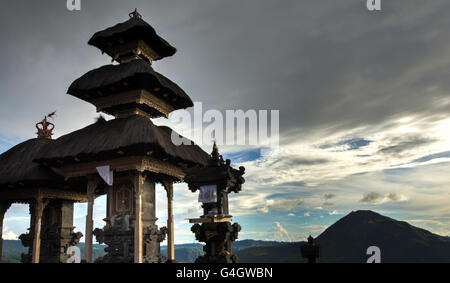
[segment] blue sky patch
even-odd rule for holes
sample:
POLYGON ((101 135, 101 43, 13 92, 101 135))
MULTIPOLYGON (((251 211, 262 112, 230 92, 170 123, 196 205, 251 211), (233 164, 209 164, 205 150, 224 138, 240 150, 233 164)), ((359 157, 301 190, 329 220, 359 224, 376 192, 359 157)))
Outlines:
POLYGON ((346 145, 348 147, 347 150, 355 150, 366 146, 370 144, 372 141, 364 139, 365 138, 353 138, 351 139, 346 139, 336 143, 332 144, 324 144, 320 146, 319 147, 319 148, 324 149, 326 149, 339 146, 344 146, 346 145))
POLYGON ((429 155, 413 160, 414 163, 420 163, 429 161, 434 159, 441 158, 450 158, 450 151, 445 151, 447 152, 442 152, 429 155))
POLYGON ((255 149, 250 149, 236 152, 228 153, 223 154, 224 159, 230 159, 233 165, 234 164, 256 160, 262 157, 261 152, 262 148, 257 148, 255 149))
POLYGON ((372 142, 371 141, 363 139, 364 138, 352 138, 354 139, 345 140, 338 143, 337 145, 346 145, 348 146, 348 150, 355 150, 368 145, 372 142))
POLYGON ((307 184, 303 181, 295 181, 293 182, 287 182, 279 184, 278 186, 285 187, 305 187, 306 185, 307 184))

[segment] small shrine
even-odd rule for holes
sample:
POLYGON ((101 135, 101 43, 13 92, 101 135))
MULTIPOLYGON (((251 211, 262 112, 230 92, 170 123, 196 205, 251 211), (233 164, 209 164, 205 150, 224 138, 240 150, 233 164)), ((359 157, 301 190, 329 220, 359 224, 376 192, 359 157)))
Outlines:
POLYGON ((302 257, 307 259, 309 264, 310 263, 317 263, 317 259, 322 256, 322 250, 320 245, 314 243, 314 238, 310 235, 307 240, 307 243, 301 246, 301 251, 302 257))
POLYGON ((238 237, 241 227, 238 223, 231 224, 232 218, 229 212, 228 195, 232 192, 237 193, 241 190, 241 186, 245 181, 242 176, 245 174, 245 167, 240 167, 238 171, 230 166, 231 161, 228 159, 224 161, 218 150, 215 142, 212 153, 208 160, 208 164, 204 167, 190 168, 186 170, 185 182, 189 184, 189 189, 193 192, 199 191, 199 200, 202 204, 203 214, 200 218, 190 219, 190 223, 195 223, 191 229, 198 241, 206 243, 204 247, 205 255, 198 257, 195 263, 236 263, 240 260, 233 252, 233 243, 238 237))

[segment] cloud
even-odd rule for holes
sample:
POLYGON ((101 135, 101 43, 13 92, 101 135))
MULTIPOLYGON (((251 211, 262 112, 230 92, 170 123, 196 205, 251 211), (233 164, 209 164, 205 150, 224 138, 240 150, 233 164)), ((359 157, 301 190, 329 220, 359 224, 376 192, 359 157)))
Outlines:
POLYGON ((282 211, 297 209, 304 204, 304 200, 300 199, 273 199, 275 200, 270 200, 268 203, 268 207, 271 209, 282 211))
POLYGON ((9 231, 9 227, 4 227, 4 232, 3 230, 2 238, 5 240, 17 240, 19 235, 10 230, 9 231))
POLYGON ((429 144, 437 140, 426 138, 419 136, 412 136, 408 137, 404 137, 391 140, 391 142, 395 144, 393 145, 382 147, 379 151, 380 153, 385 154, 398 155, 406 151, 413 150, 417 147, 429 144))
POLYGON ((306 217, 310 217, 310 212, 305 212, 304 215, 306 217))
POLYGON ((289 232, 282 226, 280 222, 274 222, 273 231, 274 235, 273 238, 278 241, 286 241, 290 242, 291 240, 291 238, 289 232))
POLYGON ((24 216, 13 216, 11 217, 5 217, 4 219, 5 223, 7 221, 29 221, 30 219, 30 217, 24 216))
POLYGON ((314 224, 312 225, 302 225, 299 227, 303 230, 309 230, 307 231, 311 234, 315 234, 320 233, 327 229, 328 227, 328 225, 320 225, 314 224))
POLYGON ((322 206, 332 206, 335 204, 333 203, 328 200, 335 198, 335 194, 325 194, 323 197, 325 201, 323 202, 322 206))
POLYGON ((285 158, 273 160, 270 165, 277 169, 281 170, 286 169, 290 167, 293 167, 303 165, 312 165, 323 164, 329 162, 327 159, 323 158, 313 158, 295 157, 291 157, 293 156, 285 158))
POLYGON ((370 192, 363 196, 363 198, 359 202, 373 204, 377 204, 389 202, 397 202, 406 201, 408 197, 394 193, 390 193, 384 196, 381 194, 377 192, 370 192))
POLYGON ((326 194, 324 195, 324 199, 327 200, 334 198, 336 195, 334 194, 329 193, 331 194, 326 194))
POLYGON ((443 236, 449 236, 450 234, 450 223, 449 223, 447 218, 445 217, 434 217, 430 219, 405 219, 405 222, 406 221, 412 225, 428 230, 443 236))
POLYGON ((380 193, 375 192, 371 192, 367 194, 359 201, 361 202, 370 203, 374 203, 383 197, 382 196, 380 193))
POLYGON ((293 217, 296 215, 293 213, 289 213, 288 216, 293 217))

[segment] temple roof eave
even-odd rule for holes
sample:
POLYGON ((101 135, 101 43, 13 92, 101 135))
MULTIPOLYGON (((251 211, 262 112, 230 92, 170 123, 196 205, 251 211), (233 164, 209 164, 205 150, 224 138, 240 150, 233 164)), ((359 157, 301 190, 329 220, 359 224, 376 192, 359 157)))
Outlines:
POLYGON ((58 184, 62 181, 63 177, 53 170, 34 162, 32 162, 45 146, 53 143, 53 140, 44 138, 37 138, 28 140, 17 145, 0 155, 0 187, 17 186, 23 186, 27 184, 36 185, 50 185, 54 186, 58 184))
POLYGON ((150 64, 142 60, 137 59, 129 62, 117 65, 106 65, 90 71, 74 81, 68 89, 67 93, 81 99, 88 101, 94 99, 111 95, 126 91, 142 89, 152 93, 168 103, 173 105, 175 109, 182 109, 194 106, 191 98, 175 83, 161 74, 153 70, 150 64))
POLYGON ((90 125, 80 130, 70 133, 55 140, 51 147, 46 147, 35 159, 35 161, 48 166, 55 166, 74 163, 110 160, 130 156, 145 156, 154 157, 178 166, 178 163, 188 165, 205 165, 207 162, 208 154, 195 144, 189 145, 175 145, 172 141, 172 129, 162 126, 155 126, 150 119, 137 115, 133 115, 125 118, 118 118, 108 121, 98 122, 90 125))
POLYGON ((177 50, 161 37, 156 32, 153 27, 140 18, 132 18, 126 21, 98 32, 93 35, 89 41, 88 44, 96 47, 103 51, 108 48, 108 43, 127 40, 140 39, 144 40, 147 44, 151 44, 154 50, 158 53, 159 57, 154 60, 159 60, 166 57, 173 56, 177 50))

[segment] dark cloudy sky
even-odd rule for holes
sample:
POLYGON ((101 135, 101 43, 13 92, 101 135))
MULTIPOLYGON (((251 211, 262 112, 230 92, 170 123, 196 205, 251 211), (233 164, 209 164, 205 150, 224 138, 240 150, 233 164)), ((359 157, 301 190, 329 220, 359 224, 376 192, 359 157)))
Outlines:
MULTIPOLYGON (((226 147, 228 155, 247 168, 247 182, 242 193, 232 198, 232 210, 244 228, 242 238, 300 240, 310 233, 316 235, 344 214, 357 209, 371 209, 447 236, 450 230, 450 94, 450 1, 382 0, 382 11, 368 12, 365 0, 233 0, 123 1, 81 0, 82 11, 68 11, 64 0, 29 1, 21 0, 0 0, 0 152, 35 135, 34 124, 47 113, 57 109, 57 137, 92 123, 97 115, 93 106, 67 95, 66 90, 72 81, 91 69, 110 63, 109 58, 86 44, 93 33, 127 19, 130 11, 137 7, 144 19, 156 28, 157 32, 178 49, 177 55, 154 63, 155 69, 175 81, 196 101, 203 102, 204 109, 280 109, 280 147, 271 156, 263 158, 250 149, 226 147)), ((194 196, 181 184, 175 198, 178 242, 191 242, 195 241, 184 219, 199 212, 194 196)), ((25 208, 14 205, 5 222, 12 237, 26 228, 25 208)), ((160 222, 165 222, 165 203, 163 191, 158 195, 160 222)), ((82 231, 84 208, 81 204, 77 209, 76 224, 82 231)), ((98 200, 96 226, 101 226, 104 200, 98 200)))

